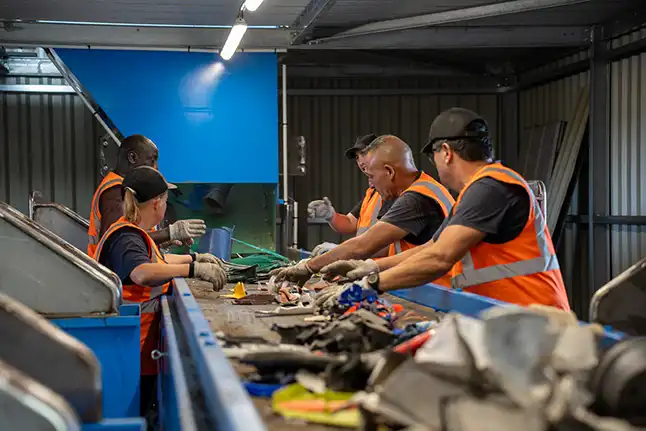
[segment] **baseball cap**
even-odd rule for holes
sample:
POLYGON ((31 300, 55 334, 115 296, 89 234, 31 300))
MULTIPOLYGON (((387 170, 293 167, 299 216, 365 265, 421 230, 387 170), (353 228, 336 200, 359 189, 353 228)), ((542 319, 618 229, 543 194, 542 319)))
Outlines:
POLYGON ((168 190, 177 188, 175 185, 167 183, 161 173, 155 169, 148 166, 141 166, 134 169, 129 173, 125 177, 122 184, 122 194, 126 189, 130 189, 141 204, 161 195, 168 190))
POLYGON ((451 140, 463 138, 474 138, 481 139, 489 137, 489 129, 487 123, 481 116, 474 112, 463 108, 451 108, 439 114, 434 120, 430 128, 428 140, 422 150, 422 153, 427 153, 432 151, 433 143, 439 140, 451 140))
POLYGON ((357 152, 363 151, 367 147, 368 147, 371 142, 378 138, 376 134, 372 133, 367 135, 361 136, 356 139, 354 145, 345 152, 345 156, 349 159, 354 160, 356 156, 357 152))

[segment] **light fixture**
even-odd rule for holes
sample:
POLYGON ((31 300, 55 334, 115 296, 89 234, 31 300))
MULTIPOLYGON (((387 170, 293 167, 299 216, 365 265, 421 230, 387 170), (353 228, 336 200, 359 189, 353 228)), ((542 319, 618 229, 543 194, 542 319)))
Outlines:
POLYGON ((244 4, 244 9, 248 10, 252 12, 256 11, 258 8, 263 2, 263 0, 246 0, 244 4))
POLYGON ((245 21, 242 17, 238 17, 234 26, 232 27, 227 39, 220 53, 221 58, 225 60, 229 60, 233 56, 237 49, 248 27, 245 21))

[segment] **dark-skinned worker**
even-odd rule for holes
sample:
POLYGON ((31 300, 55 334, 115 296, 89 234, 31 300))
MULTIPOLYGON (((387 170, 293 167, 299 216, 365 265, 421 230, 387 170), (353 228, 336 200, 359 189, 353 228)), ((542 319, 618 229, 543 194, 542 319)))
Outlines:
POLYGON ((141 404, 143 416, 154 398, 154 384, 157 372, 157 362, 151 358, 152 351, 158 347, 161 297, 171 292, 173 277, 194 277, 210 282, 215 290, 221 290, 226 282, 226 273, 221 263, 196 262, 198 256, 194 254, 184 255, 162 254, 150 234, 151 229, 163 219, 165 213, 168 194, 168 186, 162 175, 152 167, 141 166, 129 171, 123 180, 120 189, 124 203, 122 216, 109 227, 97 245, 95 259, 120 277, 123 287, 122 296, 124 303, 137 303, 141 305, 141 329, 140 338, 141 360, 141 404))
MULTIPOLYGON (((373 186, 370 184, 363 197, 352 209, 348 214, 338 214, 327 197, 310 202, 308 206, 308 217, 313 218, 324 218, 333 230, 341 234, 358 236, 366 231, 378 221, 392 206, 393 200, 384 201, 373 186)), ((357 138, 353 146, 344 152, 347 158, 356 162, 357 166, 363 174, 365 165, 365 154, 361 153, 371 142, 379 137, 374 134, 369 134, 357 138)), ((316 246, 312 251, 312 256, 317 256, 337 246, 336 244, 326 242, 316 246)))
POLYGON ((441 182, 459 193, 451 214, 429 243, 399 255, 374 262, 368 261, 354 261, 338 262, 326 268, 329 276, 344 275, 356 279, 363 277, 361 285, 382 292, 402 288, 409 288, 429 282, 450 273, 452 287, 499 300, 520 305, 541 304, 566 310, 570 309, 559 265, 550 234, 538 203, 526 180, 521 175, 497 162, 493 162, 491 137, 485 120, 475 113, 465 109, 453 108, 440 114, 431 125, 428 142, 423 150, 437 167, 441 182))
MULTIPOLYGON (((415 165, 410 147, 396 136, 383 135, 372 142, 365 150, 365 172, 370 182, 384 200, 396 199, 392 206, 384 216, 364 233, 346 241, 337 247, 322 255, 287 268, 273 271, 278 280, 285 279, 301 284, 308 280, 312 274, 316 273, 326 266, 338 260, 367 258, 388 245, 390 256, 426 243, 440 226, 451 209, 454 201, 449 192, 439 183, 430 176, 418 170, 415 165)), ((449 279, 436 281, 448 285, 449 279)))
MULTIPOLYGON (((118 152, 116 168, 105 176, 93 196, 90 214, 90 225, 88 231, 89 240, 87 253, 90 257, 94 257, 97 245, 102 236, 112 224, 122 216, 123 204, 121 193, 121 185, 125 176, 133 169, 140 166, 148 166, 157 169, 158 150, 153 141, 143 135, 132 135, 123 140, 118 152)), ((166 244, 173 243, 177 245, 184 243, 192 243, 192 239, 204 235, 206 231, 206 226, 203 220, 182 220, 174 223, 167 228, 151 232, 151 236, 157 244, 166 244)))

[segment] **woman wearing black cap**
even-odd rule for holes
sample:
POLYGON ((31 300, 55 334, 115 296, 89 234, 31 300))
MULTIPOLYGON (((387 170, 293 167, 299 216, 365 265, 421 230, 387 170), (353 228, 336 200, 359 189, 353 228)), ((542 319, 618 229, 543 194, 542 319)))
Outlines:
POLYGON ((172 279, 176 277, 195 277, 212 283, 214 290, 220 290, 226 282, 226 273, 220 261, 212 255, 184 255, 162 254, 148 232, 163 219, 166 209, 168 185, 162 175, 152 167, 142 166, 132 170, 124 179, 122 186, 124 205, 124 215, 108 229, 102 237, 97 247, 96 260, 116 273, 122 281, 123 289, 122 298, 125 303, 141 303, 141 332, 140 336, 142 385, 141 390, 141 402, 142 416, 147 411, 152 398, 157 365, 151 356, 153 349, 157 348, 159 333, 159 320, 162 296, 170 292, 172 279))

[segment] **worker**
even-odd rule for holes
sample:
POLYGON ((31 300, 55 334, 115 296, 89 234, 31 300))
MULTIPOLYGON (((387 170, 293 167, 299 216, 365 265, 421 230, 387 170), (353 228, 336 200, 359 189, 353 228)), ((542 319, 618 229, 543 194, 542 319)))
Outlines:
MULTIPOLYGON (((308 206, 308 218, 324 218, 333 230, 343 235, 359 235, 365 232, 380 219, 392 205, 392 200, 384 201, 370 183, 368 188, 362 198, 349 213, 344 215, 337 213, 327 197, 310 202, 308 206)), ((371 142, 378 138, 374 133, 358 137, 352 147, 345 151, 345 155, 349 160, 354 160, 363 174, 365 161, 365 155, 361 153, 371 142)), ((337 244, 325 242, 316 246, 312 251, 312 256, 317 256, 337 246, 337 244)))
POLYGON ((566 310, 570 309, 556 254, 546 222, 535 197, 525 179, 519 174, 498 162, 492 162, 492 145, 489 129, 484 119, 472 111, 459 108, 452 108, 440 114, 431 125, 428 143, 423 149, 437 168, 441 182, 459 193, 451 214, 429 243, 396 256, 374 261, 337 262, 325 269, 329 276, 344 275, 356 279, 363 277, 361 284, 380 292, 422 285, 450 273, 452 287, 506 302, 520 305, 541 304, 566 310))
MULTIPOLYGON (((139 166, 149 166, 157 169, 158 150, 153 141, 143 135, 131 135, 122 142, 118 152, 116 168, 105 176, 93 196, 90 214, 90 225, 88 231, 89 240, 87 253, 90 257, 94 257, 97 245, 100 239, 107 230, 122 214, 122 205, 121 186, 124 177, 133 169, 139 166)), ((151 236, 157 244, 172 244, 192 243, 192 239, 204 235, 206 231, 206 226, 203 220, 181 220, 172 224, 167 228, 151 232, 151 236)), ((176 188, 172 184, 170 188, 176 188)))
MULTIPOLYGON (((312 275, 331 263, 344 259, 363 259, 388 246, 390 256, 426 243, 440 226, 452 207, 454 200, 447 190, 430 176, 416 168, 410 147, 395 135, 383 135, 374 140, 363 152, 365 156, 365 165, 364 170, 370 182, 382 198, 386 200, 396 199, 386 214, 368 230, 322 255, 287 268, 273 271, 278 280, 285 279, 303 284, 312 275)), ((448 278, 437 282, 448 284, 448 278)))
POLYGON ((97 245, 95 259, 116 274, 122 282, 123 288, 122 296, 124 303, 141 303, 140 347, 141 359, 141 404, 143 416, 154 398, 154 383, 157 372, 157 362, 151 358, 152 351, 158 347, 161 297, 171 292, 171 284, 174 277, 194 277, 210 282, 215 290, 221 290, 226 282, 226 273, 220 261, 208 254, 175 255, 171 254, 162 255, 150 233, 151 229, 161 221, 165 214, 168 186, 162 175, 152 167, 141 166, 131 170, 124 178, 120 187, 124 204, 122 216, 110 226, 97 245))

